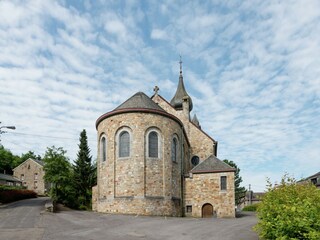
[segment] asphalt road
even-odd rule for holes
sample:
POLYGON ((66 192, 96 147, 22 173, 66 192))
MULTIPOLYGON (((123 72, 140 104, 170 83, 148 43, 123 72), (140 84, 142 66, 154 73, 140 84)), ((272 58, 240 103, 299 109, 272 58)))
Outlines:
POLYGON ((205 219, 162 217, 150 217, 142 216, 102 214, 93 212, 77 211, 62 211, 58 213, 53 213, 43 212, 45 200, 41 198, 21 201, 0 209, 0 240, 22 239, 63 240, 97 240, 101 239, 122 240, 135 240, 142 239, 159 240, 167 239, 182 240, 195 239, 199 240, 203 239, 222 240, 239 240, 243 239, 248 240, 258 240, 257 234, 252 231, 252 226, 256 224, 257 220, 254 214, 246 214, 240 218, 230 219, 205 219))
POLYGON ((42 216, 44 209, 45 202, 49 200, 49 198, 34 198, 15 202, 4 206, 0 206, 0 240, 9 240, 32 239, 39 240, 43 235, 44 229, 39 226, 42 216))

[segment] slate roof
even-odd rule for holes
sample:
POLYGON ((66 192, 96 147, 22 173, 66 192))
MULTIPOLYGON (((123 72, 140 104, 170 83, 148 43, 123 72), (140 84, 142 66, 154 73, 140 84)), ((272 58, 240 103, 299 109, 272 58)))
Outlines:
POLYGON ((0 173, 0 179, 3 180, 14 182, 22 182, 20 180, 16 178, 11 175, 5 174, 0 173))
POLYGON ((34 161, 43 166, 44 166, 44 162, 42 161, 37 160, 33 159, 32 160, 34 161))
POLYGON ((193 168, 190 172, 193 173, 205 173, 224 172, 228 172, 237 171, 235 170, 237 169, 233 168, 219 159, 213 155, 210 156, 210 157, 203 161, 193 168))
POLYGON ((135 94, 119 106, 113 110, 127 109, 131 109, 133 108, 138 109, 136 108, 143 109, 151 109, 165 112, 162 108, 148 97, 145 93, 141 92, 138 92, 135 94))

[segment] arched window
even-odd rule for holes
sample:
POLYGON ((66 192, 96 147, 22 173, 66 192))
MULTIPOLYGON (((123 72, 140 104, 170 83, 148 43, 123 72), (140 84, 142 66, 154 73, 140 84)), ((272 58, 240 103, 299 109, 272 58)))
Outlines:
POLYGON ((148 147, 149 157, 156 158, 158 158, 158 136, 157 132, 153 131, 151 131, 148 136, 148 147))
POLYGON ((178 143, 176 138, 173 138, 172 142, 171 151, 171 158, 173 162, 177 162, 178 147, 178 143))
POLYGON ((130 136, 128 132, 126 131, 124 131, 120 133, 119 140, 119 157, 129 157, 130 155, 130 136))
POLYGON ((101 143, 100 147, 101 151, 100 149, 101 153, 101 158, 103 162, 106 161, 106 138, 104 137, 101 138, 101 143))

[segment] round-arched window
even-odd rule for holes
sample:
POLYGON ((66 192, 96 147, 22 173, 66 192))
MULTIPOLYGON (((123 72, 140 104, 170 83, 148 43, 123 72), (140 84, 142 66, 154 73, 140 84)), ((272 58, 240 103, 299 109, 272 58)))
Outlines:
POLYGON ((191 160, 192 165, 195 166, 199 164, 199 157, 197 156, 193 156, 191 160))

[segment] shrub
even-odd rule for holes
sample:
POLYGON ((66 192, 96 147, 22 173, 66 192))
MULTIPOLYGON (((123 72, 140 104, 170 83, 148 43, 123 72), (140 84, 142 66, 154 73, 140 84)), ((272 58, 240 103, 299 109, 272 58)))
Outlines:
POLYGON ((255 228, 261 238, 266 239, 320 239, 320 191, 313 185, 311 183, 305 184, 298 183, 293 179, 285 175, 282 179, 281 184, 277 186, 273 186, 268 181, 268 191, 265 195, 257 210, 257 214, 259 219, 258 223, 255 228))
POLYGON ((244 207, 242 210, 243 211, 251 211, 256 212, 259 205, 259 203, 257 203, 255 204, 249 205, 244 207))
POLYGON ((7 189, 1 188, 0 191, 0 202, 3 203, 7 203, 19 200, 31 198, 36 198, 37 196, 37 195, 34 191, 22 189, 7 189))

